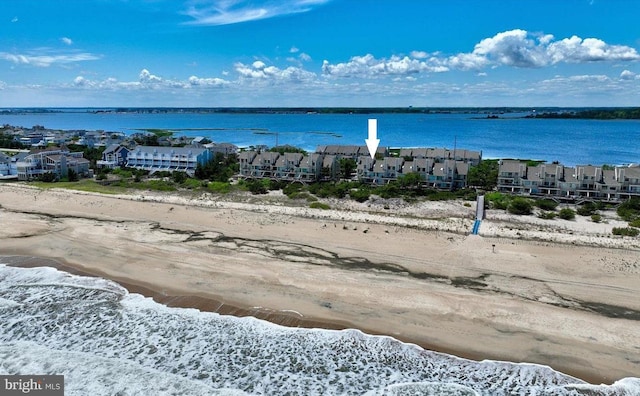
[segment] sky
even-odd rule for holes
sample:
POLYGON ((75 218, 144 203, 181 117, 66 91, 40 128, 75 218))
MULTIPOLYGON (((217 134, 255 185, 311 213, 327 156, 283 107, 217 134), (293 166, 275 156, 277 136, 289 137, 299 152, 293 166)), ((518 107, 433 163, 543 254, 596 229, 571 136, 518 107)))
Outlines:
POLYGON ((0 47, 0 107, 312 107, 335 106, 345 107, 544 106, 640 106, 640 1, 633 0, 185 0, 2 0, 0 47))

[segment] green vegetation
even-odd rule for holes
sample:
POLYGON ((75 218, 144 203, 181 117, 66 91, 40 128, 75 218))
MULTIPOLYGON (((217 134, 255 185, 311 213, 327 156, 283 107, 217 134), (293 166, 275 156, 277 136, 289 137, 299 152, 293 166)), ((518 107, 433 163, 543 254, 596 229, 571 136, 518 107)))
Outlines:
POLYGON ((339 178, 344 179, 351 179, 353 176, 357 168, 357 164, 355 160, 350 158, 341 158, 339 161, 339 178))
POLYGON ((231 190, 231 186, 229 183, 225 182, 219 182, 213 181, 215 182, 209 182, 207 185, 207 189, 211 192, 218 194, 226 194, 230 192, 231 190))
POLYGON ((467 177, 468 185, 471 186, 480 188, 486 191, 492 191, 497 185, 499 166, 498 160, 482 160, 478 166, 470 167, 469 172, 467 177))
POLYGON ((520 197, 516 197, 512 199, 507 208, 508 212, 513 214, 520 215, 530 215, 532 212, 532 203, 530 199, 520 197))
POLYGON ((204 180, 227 182, 235 174, 239 171, 238 159, 236 155, 230 155, 226 156, 221 153, 216 153, 213 159, 204 165, 198 164, 195 173, 196 178, 204 180))
POLYGON ((359 188, 350 190, 349 193, 350 198, 357 201, 358 202, 364 202, 368 200, 371 194, 371 192, 368 186, 362 186, 359 188))
POLYGON ((538 199, 540 200, 536 200, 535 205, 541 209, 547 211, 553 211, 557 208, 558 204, 557 202, 549 199, 538 199))
POLYGON ((617 210, 617 214, 623 219, 628 222, 632 222, 640 218, 640 198, 633 198, 627 201, 626 201, 619 206, 617 210))
POLYGON ((636 237, 640 234, 640 230, 636 228, 628 227, 614 227, 612 230, 613 235, 626 236, 636 237))
POLYGON ((511 198, 512 197, 499 192, 494 192, 485 194, 485 199, 491 209, 498 209, 505 210, 508 208, 511 198))
POLYGON ((578 214, 582 216, 591 216, 597 212, 598 210, 603 209, 603 204, 600 202, 586 202, 586 203, 580 206, 577 210, 577 214, 578 214))
POLYGON ((639 218, 628 223, 630 227, 640 228, 640 218, 639 218))
POLYGON ((599 214, 592 214, 591 216, 591 220, 595 223, 600 223, 602 220, 602 216, 599 214))
POLYGON ((270 152, 277 152, 281 155, 283 155, 286 153, 299 153, 304 155, 308 152, 300 148, 294 146, 288 145, 282 145, 280 146, 276 146, 269 149, 270 152))
POLYGON ((22 149, 29 148, 29 146, 26 146, 22 144, 18 141, 14 140, 13 136, 8 134, 5 134, 4 130, 0 132, 0 148, 17 149, 22 149))
POLYGON ((319 202, 312 202, 309 206, 310 208, 326 210, 330 209, 330 206, 326 204, 319 202))
POLYGON ((555 212, 551 211, 547 212, 545 211, 541 211, 538 215, 539 218, 544 219, 550 220, 554 219, 559 215, 555 212))
POLYGON ((603 120, 626 119, 640 119, 640 108, 619 108, 615 109, 593 109, 574 112, 544 112, 539 114, 527 116, 529 118, 540 118, 563 119, 594 119, 603 120))
POLYGON ((561 219, 567 220, 571 220, 575 219, 575 215, 576 213, 575 211, 569 208, 564 208, 562 209, 561 209, 558 215, 561 219))

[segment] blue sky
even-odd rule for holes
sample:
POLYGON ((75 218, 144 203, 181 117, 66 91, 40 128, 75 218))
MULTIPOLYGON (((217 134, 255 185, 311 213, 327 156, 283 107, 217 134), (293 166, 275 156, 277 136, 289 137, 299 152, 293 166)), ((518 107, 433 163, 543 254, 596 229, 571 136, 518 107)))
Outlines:
POLYGON ((640 15, 640 2, 633 0, 489 0, 483 1, 369 0, 2 0, 2 34, 0 38, 0 107, 201 106, 205 107, 252 106, 640 106, 640 30, 636 16, 640 15))

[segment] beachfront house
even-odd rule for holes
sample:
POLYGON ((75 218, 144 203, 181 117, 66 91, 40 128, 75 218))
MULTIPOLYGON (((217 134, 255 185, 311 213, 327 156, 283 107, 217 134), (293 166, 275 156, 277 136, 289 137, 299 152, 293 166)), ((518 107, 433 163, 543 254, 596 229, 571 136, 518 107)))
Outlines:
POLYGON ((138 169, 146 170, 152 173, 159 171, 181 171, 193 176, 198 165, 204 165, 212 159, 212 154, 208 149, 204 148, 172 147, 138 146, 127 154, 127 166, 138 169))
POLYGON ((70 169, 79 177, 88 177, 91 173, 89 169, 89 161, 83 157, 83 152, 69 152, 67 149, 48 149, 35 151, 31 152, 16 164, 18 179, 24 181, 36 179, 46 174, 51 173, 57 178, 63 178, 68 177, 70 169))
POLYGON ((96 164, 98 168, 108 168, 113 169, 119 167, 125 166, 127 162, 127 158, 129 151, 127 148, 118 144, 114 144, 109 146, 103 151, 101 160, 98 160, 96 164))

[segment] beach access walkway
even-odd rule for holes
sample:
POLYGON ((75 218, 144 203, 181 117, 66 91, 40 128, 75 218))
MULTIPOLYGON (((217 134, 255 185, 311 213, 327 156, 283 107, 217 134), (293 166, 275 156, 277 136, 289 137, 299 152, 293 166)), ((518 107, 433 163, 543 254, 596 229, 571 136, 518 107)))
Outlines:
POLYGON ((475 221, 472 230, 472 234, 474 235, 478 235, 479 230, 481 223, 485 216, 484 203, 485 199, 484 195, 478 195, 477 197, 476 214, 475 221))

